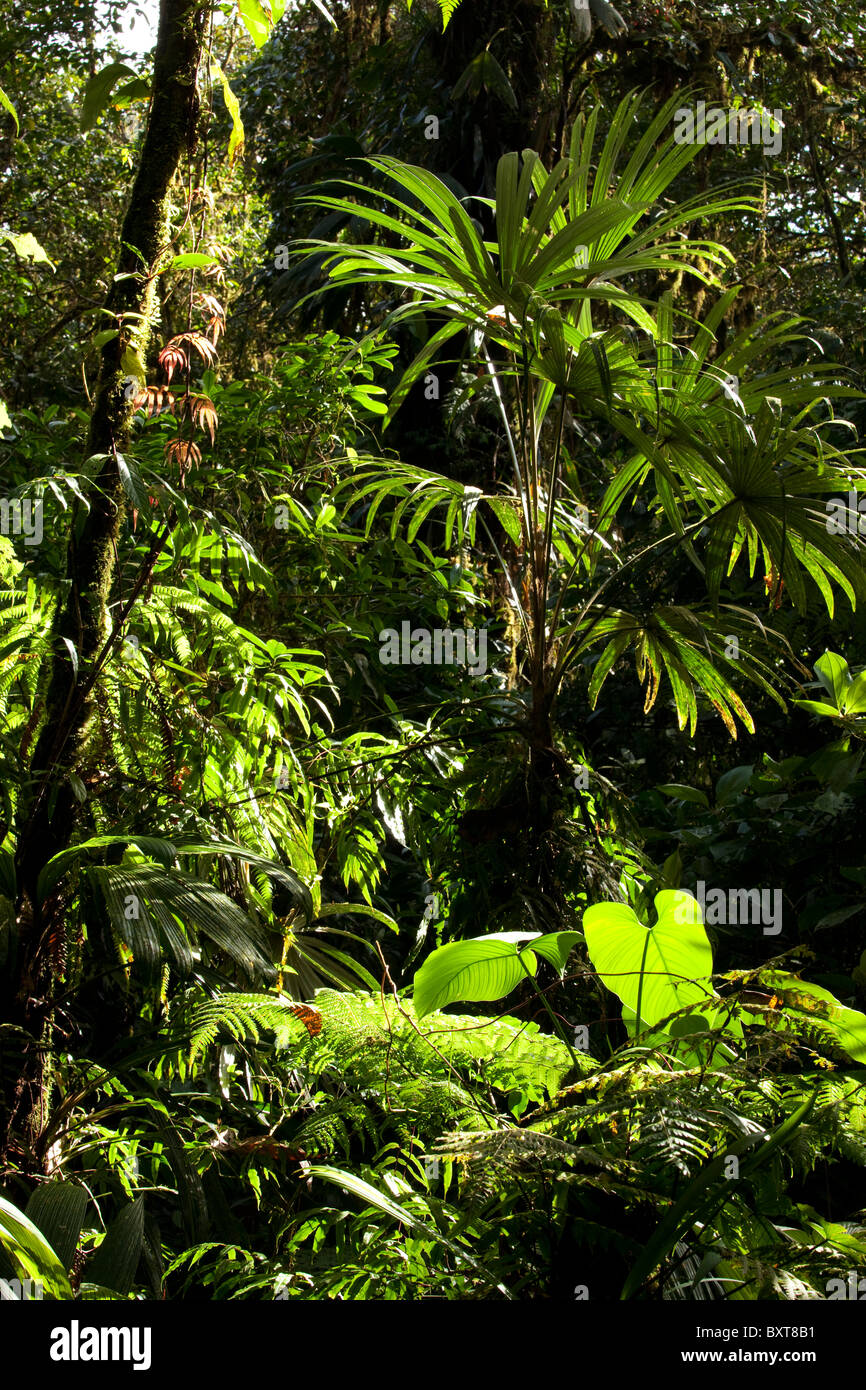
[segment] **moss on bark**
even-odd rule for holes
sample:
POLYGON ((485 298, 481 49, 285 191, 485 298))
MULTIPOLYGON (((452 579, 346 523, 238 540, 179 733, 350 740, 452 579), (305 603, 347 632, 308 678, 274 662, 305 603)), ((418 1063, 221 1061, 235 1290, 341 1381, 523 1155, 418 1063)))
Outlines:
POLYGON ((80 693, 104 645, 119 535, 124 515, 124 492, 116 457, 128 448, 134 404, 123 388, 132 355, 145 362, 157 305, 156 278, 168 246, 171 186, 185 151, 194 137, 198 105, 196 78, 202 53, 208 7, 197 0, 161 0, 150 110, 140 158, 121 232, 116 275, 104 304, 120 332, 101 349, 100 369, 93 399, 87 445, 87 457, 102 456, 88 492, 89 511, 70 537, 67 564, 68 592, 54 623, 53 662, 46 692, 42 728, 33 753, 31 803, 24 807, 17 856, 19 897, 16 994, 8 1014, 38 1036, 50 1007, 49 964, 44 945, 58 928, 59 904, 39 904, 34 887, 45 862, 69 843, 77 806, 69 775, 86 757, 95 705, 80 693), (76 650, 77 672, 66 641, 76 650))

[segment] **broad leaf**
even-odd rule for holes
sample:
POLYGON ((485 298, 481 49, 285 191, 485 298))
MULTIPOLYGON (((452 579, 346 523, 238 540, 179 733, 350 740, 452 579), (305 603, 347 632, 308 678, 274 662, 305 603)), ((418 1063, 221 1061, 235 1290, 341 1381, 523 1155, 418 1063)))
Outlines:
POLYGON ((123 62, 112 62, 91 77, 86 85, 82 107, 80 126, 81 132, 86 132, 94 128, 99 117, 109 104, 112 91, 122 77, 136 78, 135 70, 123 62))
POLYGON ((89 1199, 85 1189, 70 1181, 52 1181, 39 1186, 29 1199, 25 1215, 43 1234, 65 1269, 70 1269, 73 1263, 86 1213, 89 1199))
POLYGON ((144 1231, 144 1199, 140 1197, 124 1207, 114 1219, 103 1241, 87 1262, 88 1281, 113 1289, 124 1296, 128 1294, 132 1286, 141 1253, 144 1231))
POLYGON ((73 1294, 66 1272, 57 1255, 36 1225, 22 1212, 6 1199, 0 1197, 0 1241, 20 1278, 37 1280, 42 1283, 44 1293, 48 1298, 58 1300, 72 1300, 73 1294))
POLYGON ((705 1004, 714 996, 709 980, 712 970, 712 950, 702 924, 700 908, 694 896, 679 890, 664 890, 655 896, 656 924, 651 927, 642 924, 630 906, 620 903, 601 903, 584 910, 583 927, 589 956, 605 985, 649 1028, 686 1006, 705 1004))
POLYGON ((574 930, 547 934, 514 932, 497 934, 447 944, 434 951, 414 977, 414 1005, 419 1019, 452 1001, 491 1001, 504 997, 529 975, 535 976, 538 956, 547 960, 561 973, 574 946, 584 937, 574 930), (531 949, 520 945, 532 941, 531 949))
POLYGON ((30 232, 19 234, 0 229, 0 241, 7 241, 21 258, 30 260, 34 263, 45 263, 53 268, 53 264, 40 244, 30 232))
POLYGON ((5 92, 0 87, 0 106, 4 109, 11 115, 14 122, 15 122, 16 134, 20 131, 19 119, 15 107, 5 92))
POLYGON ((419 1019, 453 1001, 491 1001, 507 996, 530 973, 534 976, 538 962, 530 949, 520 950, 520 943, 538 939, 541 934, 516 932, 497 934, 447 944, 434 951, 414 977, 414 997, 415 1012, 419 1019))

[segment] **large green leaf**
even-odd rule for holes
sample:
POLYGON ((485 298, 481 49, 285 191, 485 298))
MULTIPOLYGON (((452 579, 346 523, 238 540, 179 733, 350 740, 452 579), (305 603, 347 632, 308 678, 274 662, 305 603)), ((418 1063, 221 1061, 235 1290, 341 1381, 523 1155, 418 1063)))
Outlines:
POLYGON ((270 36, 273 27, 270 17, 258 0, 238 0, 238 10, 243 23, 256 47, 261 48, 267 41, 270 36))
POLYGON ((419 1019, 452 1001, 492 1001, 506 996, 529 974, 535 976, 539 956, 549 961, 561 973, 573 948, 583 937, 573 930, 547 934, 518 932, 494 934, 448 944, 434 951, 417 973, 414 982, 414 1006, 419 1019), (520 944, 532 941, 531 949, 520 944))
POLYGON ((66 1272, 57 1255, 36 1225, 22 1212, 6 1199, 0 1197, 0 1239, 20 1278, 37 1280, 43 1285, 43 1297, 56 1300, 73 1300, 73 1294, 66 1272))
POLYGON ((123 77, 136 78, 135 69, 122 62, 111 62, 89 79, 84 94, 80 124, 81 132, 86 132, 94 128, 100 115, 109 104, 111 94, 118 81, 123 77))
POLYGON ((88 1281, 113 1289, 124 1296, 128 1294, 132 1285, 141 1253, 144 1229, 144 1198, 138 1198, 122 1209, 110 1226, 104 1239, 87 1263, 88 1281))
POLYGON ((434 951, 416 974, 414 982, 414 1006, 419 1019, 453 1001, 492 1001, 503 997, 516 987, 529 973, 535 975, 538 960, 531 950, 521 947, 520 943, 539 939, 540 933, 513 932, 490 935, 447 944, 434 951))
POLYGON ((88 1195, 84 1188, 70 1181, 53 1181, 39 1186, 29 1199, 25 1215, 37 1226, 51 1246, 65 1269, 70 1269, 74 1259, 89 1200, 88 1195))
POLYGON ((583 927, 589 956, 603 981, 642 1022, 643 1027, 651 1027, 686 1006, 706 1004, 715 997, 709 979, 712 972, 712 950, 702 923, 700 907, 693 895, 678 890, 664 890, 655 896, 656 925, 644 926, 630 906, 620 903, 601 903, 584 910, 583 927))
POLYGON ((570 955, 576 944, 584 940, 583 933, 571 930, 566 930, 558 932, 549 933, 535 939, 532 949, 534 954, 543 958, 553 965, 561 975, 564 970, 570 955))

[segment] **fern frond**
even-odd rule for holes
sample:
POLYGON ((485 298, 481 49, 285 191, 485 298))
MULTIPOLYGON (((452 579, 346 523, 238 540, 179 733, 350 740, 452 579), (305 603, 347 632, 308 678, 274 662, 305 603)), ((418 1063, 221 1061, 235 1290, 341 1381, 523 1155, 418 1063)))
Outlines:
POLYGON ((223 993, 197 1005, 190 1012, 188 1022, 183 1022, 190 1032, 189 1056, 191 1061, 218 1041, 258 1043, 265 1031, 275 1032, 284 1042, 307 1036, 302 1020, 295 1015, 291 1001, 264 994, 223 993))

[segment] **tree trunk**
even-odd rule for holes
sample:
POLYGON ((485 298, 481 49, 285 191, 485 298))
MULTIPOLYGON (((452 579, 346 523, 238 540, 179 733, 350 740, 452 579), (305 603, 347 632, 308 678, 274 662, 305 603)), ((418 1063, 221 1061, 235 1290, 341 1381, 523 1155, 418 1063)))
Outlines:
MULTIPOLYGON (((77 804, 70 778, 87 754, 95 711, 95 686, 108 632, 107 607, 115 571, 118 541, 126 507, 117 456, 127 448, 135 405, 128 385, 132 362, 145 362, 156 306, 156 276, 169 240, 170 189, 184 152, 194 143, 198 106, 196 79, 202 52, 208 7, 196 0, 161 0, 149 116, 138 168, 121 232, 116 276, 107 296, 100 328, 118 327, 118 335, 103 346, 87 441, 87 457, 99 457, 98 470, 89 488, 90 509, 80 526, 73 524, 68 545, 67 595, 59 604, 53 632, 53 664, 45 698, 44 719, 32 760, 30 801, 22 805, 16 862, 18 891, 17 916, 18 935, 8 975, 7 1017, 49 1046, 46 1030, 51 1008, 51 975, 63 967, 61 908, 56 896, 41 904, 36 893, 37 877, 47 861, 70 842, 77 804)), ((28 1086, 18 1085, 14 1107, 28 1115, 31 1138, 42 1104, 41 1068, 30 1065, 28 1086)))

